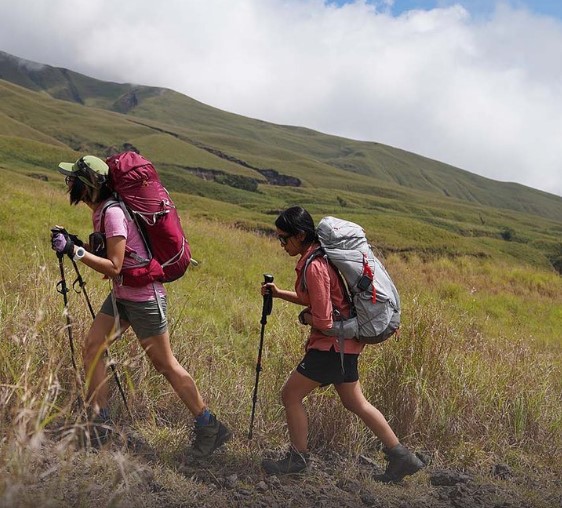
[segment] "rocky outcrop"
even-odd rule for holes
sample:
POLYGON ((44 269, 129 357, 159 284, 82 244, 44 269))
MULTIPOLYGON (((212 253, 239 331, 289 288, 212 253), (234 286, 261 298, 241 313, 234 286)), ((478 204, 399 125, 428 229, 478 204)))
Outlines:
POLYGON ((181 169, 207 181, 214 181, 235 188, 255 192, 258 190, 259 181, 253 178, 240 175, 234 175, 226 173, 224 171, 199 167, 181 166, 181 169))
POLYGON ((300 187, 301 183, 301 180, 297 178, 281 174, 277 171, 272 169, 255 169, 265 177, 268 183, 272 185, 285 186, 300 187))
POLYGON ((197 144, 198 147, 218 157, 256 171, 265 177, 268 184, 272 185, 285 186, 300 187, 302 182, 299 178, 289 176, 280 174, 279 172, 273 169, 263 169, 252 165, 238 158, 223 152, 215 148, 209 147, 201 144, 197 144))
POLYGON ((136 107, 139 103, 139 100, 137 96, 136 89, 133 89, 128 92, 122 95, 113 105, 111 109, 114 111, 124 114, 126 114, 136 107))
MULTIPOLYGON (((187 142, 200 149, 204 150, 217 157, 258 172, 265 178, 265 183, 272 185, 299 187, 303 184, 299 178, 281 174, 277 171, 273 169, 265 169, 254 166, 243 160, 228 154, 218 149, 214 148, 171 131, 150 125, 150 128, 169 135, 187 142)), ((204 168, 198 168, 182 166, 183 169, 190 170, 195 170, 197 175, 202 178, 215 180, 217 176, 208 176, 219 170, 215 170, 204 168)), ((130 120, 133 122, 141 125, 148 126, 139 120, 130 120)), ((256 179, 256 184, 260 182, 256 179)), ((225 172, 219 172, 225 174, 225 172)))

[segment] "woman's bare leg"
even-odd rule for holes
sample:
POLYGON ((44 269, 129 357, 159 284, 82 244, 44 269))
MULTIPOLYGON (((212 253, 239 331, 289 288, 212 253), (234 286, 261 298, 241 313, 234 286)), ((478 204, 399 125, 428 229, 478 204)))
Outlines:
POLYGON ((334 386, 345 408, 359 416, 367 426, 382 442, 385 447, 389 449, 399 444, 399 440, 380 411, 373 406, 364 396, 359 381, 352 383, 342 383, 334 386))
POLYGON ((205 410, 206 406, 191 375, 180 365, 173 354, 170 344, 169 332, 163 334, 140 340, 141 345, 147 354, 155 369, 163 375, 169 382, 176 393, 194 416, 197 416, 205 410))
POLYGON ((285 408, 287 422, 291 444, 298 452, 305 453, 308 449, 308 420, 303 401, 307 395, 321 384, 304 376, 295 370, 290 375, 282 389, 282 401, 285 408))

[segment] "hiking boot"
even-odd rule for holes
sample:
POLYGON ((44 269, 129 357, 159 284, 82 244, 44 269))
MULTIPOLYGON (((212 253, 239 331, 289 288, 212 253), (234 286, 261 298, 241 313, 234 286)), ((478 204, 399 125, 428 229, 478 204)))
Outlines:
POLYGON ((308 466, 307 462, 309 459, 309 453, 300 453, 292 448, 283 459, 276 461, 269 459, 262 460, 261 466, 267 474, 291 474, 303 472, 308 466))
POLYGON ((215 415, 211 414, 209 425, 199 426, 195 426, 194 433, 194 439, 191 446, 191 457, 198 458, 203 458, 209 456, 215 450, 231 439, 232 435, 231 431, 226 426, 216 419, 215 415))
POLYGON ((100 448, 109 442, 112 436, 113 430, 114 425, 112 420, 108 418, 103 419, 98 416, 96 416, 89 425, 88 429, 89 433, 90 445, 94 448, 100 448))
POLYGON ((389 462, 384 474, 375 476, 374 480, 386 483, 399 483, 405 476, 414 474, 427 465, 400 443, 393 448, 384 450, 386 458, 389 462))

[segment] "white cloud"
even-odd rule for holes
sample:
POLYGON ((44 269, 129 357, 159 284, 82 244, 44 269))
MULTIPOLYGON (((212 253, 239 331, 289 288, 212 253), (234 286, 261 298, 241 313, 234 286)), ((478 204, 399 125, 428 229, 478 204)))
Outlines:
POLYGON ((498 180, 515 181, 562 196, 562 22, 501 3, 489 18, 474 18, 460 5, 426 11, 411 11, 392 18, 387 8, 393 1, 379 2, 379 7, 360 1, 339 7, 316 0, 168 0, 155 3, 147 0, 22 0, 16 3, 1 0, 0 49, 22 57, 75 70, 103 79, 169 87, 215 107, 274 122, 304 126, 344 136, 381 142, 419 153, 498 180))

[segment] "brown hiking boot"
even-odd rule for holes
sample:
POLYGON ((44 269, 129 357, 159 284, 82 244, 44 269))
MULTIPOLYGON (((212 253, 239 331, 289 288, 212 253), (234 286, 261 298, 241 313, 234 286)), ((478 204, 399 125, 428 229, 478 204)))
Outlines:
POLYGON ((291 474, 303 472, 308 467, 309 453, 300 453, 292 448, 283 459, 276 461, 269 459, 262 460, 261 466, 267 474, 291 474))
POLYGON ((191 446, 191 457, 196 458, 203 458, 209 456, 218 448, 231 439, 232 435, 231 431, 226 426, 216 419, 215 415, 211 414, 210 424, 202 426, 196 426, 194 430, 194 439, 191 446))
POLYGON ((425 467, 426 464, 420 460, 417 456, 401 444, 399 444, 390 449, 385 449, 384 452, 389 463, 384 474, 375 476, 374 480, 386 483, 399 483, 405 476, 413 474, 425 467))

